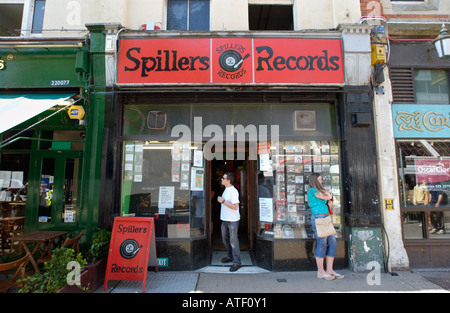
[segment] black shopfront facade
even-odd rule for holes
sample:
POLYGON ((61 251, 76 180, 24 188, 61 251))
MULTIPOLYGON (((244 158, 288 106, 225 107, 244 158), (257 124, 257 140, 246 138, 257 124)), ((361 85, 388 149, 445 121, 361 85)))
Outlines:
POLYGON ((377 228, 380 224, 379 207, 359 196, 368 186, 377 198, 376 163, 370 90, 365 87, 350 87, 345 84, 344 61, 341 31, 324 34, 270 38, 249 34, 234 37, 192 36, 180 38, 163 33, 122 32, 118 40, 116 84, 107 90, 102 167, 107 174, 101 183, 105 194, 103 220, 111 225, 115 216, 154 217, 157 255, 161 262, 158 270, 194 270, 210 265, 213 252, 223 250, 220 233, 220 207, 215 199, 223 192, 218 180, 226 172, 233 172, 236 178, 235 185, 240 194, 240 227, 239 238, 242 251, 249 251, 254 265, 273 271, 315 270, 313 233, 310 224, 310 211, 307 200, 308 176, 313 172, 320 172, 324 179, 324 186, 334 194, 333 221, 337 231, 338 245, 335 264, 337 268, 349 266, 349 233, 359 228, 377 228))

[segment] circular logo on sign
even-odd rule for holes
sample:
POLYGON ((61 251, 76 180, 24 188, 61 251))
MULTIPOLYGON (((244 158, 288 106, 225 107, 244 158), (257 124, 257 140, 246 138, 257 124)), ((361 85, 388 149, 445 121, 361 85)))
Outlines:
POLYGON ((236 71, 240 69, 242 65, 244 60, 250 56, 249 54, 245 55, 245 57, 241 57, 243 56, 237 51, 233 50, 225 50, 219 57, 219 64, 222 69, 228 72, 232 72, 236 71))
POLYGON ((120 254, 123 258, 127 259, 131 259, 135 257, 140 249, 144 246, 140 245, 140 247, 138 243, 136 240, 132 239, 127 239, 122 242, 122 243, 120 247, 120 254))

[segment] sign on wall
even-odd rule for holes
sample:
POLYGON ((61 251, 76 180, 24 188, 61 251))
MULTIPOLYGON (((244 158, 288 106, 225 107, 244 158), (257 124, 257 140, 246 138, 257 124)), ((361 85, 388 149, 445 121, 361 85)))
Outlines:
POLYGON ((205 38, 153 39, 124 39, 120 41, 117 84, 122 85, 133 84, 174 84, 178 83, 195 84, 316 84, 339 85, 344 84, 343 52, 341 39, 269 38, 205 38))
POLYGON ((394 134, 396 138, 450 138, 450 105, 415 105, 399 104, 397 105, 392 105, 393 114, 394 134))
MULTIPOLYGON (((130 217, 115 217, 108 257, 107 267, 105 275, 104 291, 106 291, 108 280, 130 280, 143 281, 142 291, 145 292, 146 280, 150 253, 152 254, 152 258, 156 259, 156 251, 154 225, 154 218, 130 217), (152 246, 152 251, 149 250, 152 246)), ((155 268, 157 271, 157 264, 155 268)))

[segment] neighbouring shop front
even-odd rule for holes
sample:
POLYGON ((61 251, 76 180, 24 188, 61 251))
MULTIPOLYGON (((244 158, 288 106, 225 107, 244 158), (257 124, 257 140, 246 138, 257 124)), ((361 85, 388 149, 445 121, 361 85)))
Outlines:
MULTIPOLYGON (((117 49, 108 49, 105 54, 105 60, 116 58, 116 83, 106 88, 106 117, 103 166, 112 172, 102 181, 105 192, 109 188, 111 208, 104 213, 112 222, 114 216, 149 216, 155 219, 157 255, 168 262, 159 270, 193 270, 209 265, 214 251, 223 249, 220 232, 220 206, 215 198, 223 192, 219 180, 225 172, 233 172, 236 178, 235 185, 240 195, 240 249, 250 251, 254 264, 270 270, 315 269, 314 242, 307 196, 309 175, 314 172, 322 173, 325 187, 334 194, 333 219, 338 238, 337 267, 348 266, 348 235, 363 228, 380 226, 378 207, 364 205, 355 198, 356 210, 346 205, 359 193, 356 189, 347 194, 345 185, 363 190, 362 182, 373 184, 376 195, 376 175, 366 182, 364 171, 373 174, 376 162, 374 155, 373 132, 370 90, 363 86, 347 89, 344 67, 343 31, 291 34, 278 36, 249 33, 218 36, 202 33, 181 37, 169 32, 147 32, 123 30, 117 37, 117 49), (371 156, 357 169, 352 166, 359 162, 354 156, 358 153, 371 156), (365 138, 364 146, 359 138, 365 138)), ((104 29, 100 25, 87 26, 95 34, 104 29)), ((366 29, 358 35, 368 36, 366 29)))
POLYGON ((88 110, 85 87, 89 82, 88 48, 84 39, 36 40, 21 41, 16 39, 0 41, 0 56, 2 67, 0 71, 0 107, 2 123, 0 130, 1 141, 0 146, 0 178, 1 186, 0 198, 2 230, 1 243, 1 254, 16 253, 18 247, 16 242, 11 242, 8 238, 21 233, 39 230, 61 230, 76 234, 84 231, 83 242, 90 237, 97 224, 96 201, 88 191, 91 187, 89 183, 91 162, 85 151, 93 151, 91 141, 93 134, 88 124, 93 125, 97 124, 88 110))
POLYGON ((450 129, 449 80, 448 76, 449 68, 448 62, 440 60, 429 52, 430 43, 413 43, 392 45, 392 66, 394 103, 392 107, 393 120, 398 159, 398 173, 401 196, 401 209, 404 245, 407 251, 411 267, 420 268, 445 268, 449 266, 450 237, 449 233, 450 213, 450 204, 448 200, 450 193, 450 129), (406 49, 411 52, 406 59, 403 53, 406 49), (409 87, 400 92, 400 85, 409 87))

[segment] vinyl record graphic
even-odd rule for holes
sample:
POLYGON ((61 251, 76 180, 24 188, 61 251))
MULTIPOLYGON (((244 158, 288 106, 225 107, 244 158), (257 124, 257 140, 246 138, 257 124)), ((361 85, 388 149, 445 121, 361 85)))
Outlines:
POLYGON ((131 259, 135 257, 140 249, 144 246, 140 245, 140 247, 138 243, 136 240, 132 239, 127 239, 122 242, 122 243, 120 247, 120 254, 123 258, 127 259, 131 259))
POLYGON ((228 72, 232 72, 236 71, 240 68, 242 64, 241 59, 242 61, 242 57, 240 53, 234 50, 227 50, 222 53, 219 57, 219 64, 222 69, 228 72))

